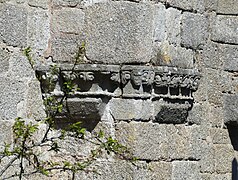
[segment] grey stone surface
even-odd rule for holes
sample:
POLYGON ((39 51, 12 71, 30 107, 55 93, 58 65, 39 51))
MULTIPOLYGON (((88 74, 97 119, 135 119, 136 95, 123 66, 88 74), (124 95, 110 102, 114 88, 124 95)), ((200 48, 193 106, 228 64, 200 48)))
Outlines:
POLYGON ((231 173, 227 173, 225 174, 212 174, 210 180, 228 180, 232 179, 232 174, 231 173))
POLYGON ((202 150, 201 155, 201 159, 197 162, 199 163, 200 171, 204 173, 214 173, 215 169, 215 149, 212 143, 211 143, 204 141, 203 145, 202 143, 201 152, 202 150))
POLYGON ((76 178, 76 179, 89 180, 112 180, 137 179, 150 179, 150 177, 148 175, 146 168, 145 163, 138 162, 134 167, 132 164, 125 161, 118 161, 110 162, 103 161, 96 163, 94 166, 97 168, 99 173, 87 173, 83 172, 81 173, 77 173, 76 178))
POLYGON ((9 66, 9 62, 10 56, 9 52, 7 52, 5 48, 0 48, 0 63, 1 61, 0 66, 0 73, 6 73, 8 70, 9 66))
POLYGON ((220 70, 210 69, 212 68, 207 68, 205 73, 203 74, 206 76, 208 84, 207 85, 207 96, 209 103, 220 106, 223 104, 223 100, 222 97, 224 92, 225 92, 229 93, 231 90, 231 80, 228 73, 220 70))
POLYGON ((48 9, 50 7, 49 4, 50 6, 50 1, 48 0, 39 0, 41 1, 35 0, 28 0, 28 4, 33 7, 39 7, 44 9, 48 9))
POLYGON ((185 68, 193 68, 193 63, 194 53, 192 50, 181 47, 175 45, 171 45, 167 42, 162 42, 164 43, 160 43, 158 47, 157 54, 156 58, 153 59, 153 63, 157 65, 176 66, 174 67, 185 68))
POLYGON ((154 112, 155 120, 153 121, 160 123, 168 123, 177 124, 184 123, 186 120, 187 119, 189 106, 188 105, 180 104, 172 104, 162 103, 155 101, 154 104, 154 112))
POLYGON ((22 80, 13 80, 9 78, 0 77, 0 83, 1 81, 0 88, 1 101, 0 104, 0 115, 1 119, 5 120, 8 119, 13 119, 17 117, 18 117, 18 111, 19 113, 22 109, 22 104, 24 103, 24 99, 25 93, 27 89, 26 84, 26 82, 22 80))
POLYGON ((227 129, 213 128, 210 131, 210 132, 213 144, 231 144, 231 141, 228 130, 227 129))
POLYGON ((159 162, 152 162, 148 164, 148 168, 151 170, 149 179, 154 180, 158 180, 156 179, 162 180, 166 180, 171 179, 172 169, 172 163, 168 162, 161 161, 159 162))
POLYGON ((53 0, 52 2, 54 6, 62 6, 75 7, 82 1, 80 0, 53 0))
POLYGON ((9 61, 9 71, 8 75, 16 80, 24 79, 35 78, 35 73, 30 64, 27 58, 23 54, 22 52, 16 52, 12 54, 9 61))
POLYGON ((25 8, 18 6, 12 5, 0 4, 0 41, 2 41, 11 46, 17 46, 22 47, 26 46, 27 40, 27 12, 25 8))
POLYGON ((67 8, 63 8, 63 9, 53 11, 52 24, 52 29, 53 33, 66 33, 77 34, 81 34, 83 33, 84 23, 84 12, 80 9, 67 8))
POLYGON ((75 58, 78 51, 81 46, 83 41, 83 37, 79 35, 68 34, 62 35, 58 35, 54 34, 52 37, 52 42, 51 53, 53 60, 53 62, 62 63, 73 63, 77 60, 75 58))
MULTIPOLYGON (((49 45, 50 37, 50 14, 48 11, 44 10, 43 10, 34 9, 29 11, 28 16, 28 21, 27 44, 30 48, 31 47, 33 53, 32 54, 33 58, 35 61, 37 60, 42 61, 42 59, 38 60, 38 56, 44 56, 48 57, 50 52, 50 43, 49 45)), ((36 2, 40 2, 42 1, 38 1, 36 2)))
POLYGON ((218 173, 231 173, 232 171, 232 161, 234 157, 234 153, 233 148, 230 144, 226 145, 220 144, 222 145, 215 145, 215 171, 218 173))
POLYGON ((182 18, 181 11, 174 8, 168 8, 166 12, 166 26, 167 38, 169 43, 172 44, 180 45, 181 41, 181 20, 182 18))
POLYGON ((97 120, 101 117, 104 110, 104 105, 101 99, 93 98, 68 98, 67 101, 67 108, 70 114, 71 115, 75 118, 76 117, 82 119, 93 119, 97 120))
POLYGON ((200 125, 202 121, 203 121, 205 117, 204 112, 205 111, 203 105, 196 103, 194 103, 192 108, 188 113, 187 120, 186 120, 188 123, 200 125))
POLYGON ((28 83, 28 90, 27 92, 25 102, 26 100, 25 108, 26 106, 26 117, 30 119, 39 120, 45 119, 43 118, 46 117, 45 110, 43 104, 42 96, 40 87, 40 83, 36 78, 28 83))
POLYGON ((231 124, 237 124, 238 122, 238 108, 237 110, 238 104, 238 95, 225 95, 223 96, 224 102, 224 123, 231 124))
POLYGON ((186 47, 192 48, 195 49, 202 49, 205 44, 208 37, 208 22, 207 18, 203 15, 186 12, 183 15, 182 20, 182 24, 181 39, 182 37, 181 43, 186 47))
POLYGON ((13 124, 11 121, 0 120, 0 126, 2 133, 0 135, 0 150, 3 151, 3 148, 5 143, 8 144, 13 143, 13 131, 12 133, 11 128, 13 124))
POLYGON ((203 12, 205 10, 206 2, 205 0, 189 0, 191 1, 187 0, 167 0, 167 4, 168 2, 170 6, 176 7, 180 9, 186 10, 193 11, 203 12))
POLYGON ((219 42, 225 43, 238 44, 238 28, 237 30, 238 22, 238 17, 236 16, 231 16, 219 15, 217 16, 212 28, 212 40, 219 42))
POLYGON ((172 164, 172 180, 179 180, 177 179, 189 180, 193 179, 194 180, 199 180, 201 179, 199 171, 199 167, 197 162, 181 161, 173 161, 172 164))
POLYGON ((154 41, 157 42, 161 42, 165 40, 166 38, 166 11, 165 6, 161 3, 159 3, 159 4, 155 6, 155 24, 154 41))
POLYGON ((132 151, 136 157, 140 159, 157 160, 167 160, 190 159, 188 158, 195 159, 199 159, 202 154, 200 137, 196 134, 191 132, 196 129, 192 128, 187 128, 183 125, 176 126, 169 124, 161 124, 161 125, 153 123, 138 123, 134 122, 128 123, 124 123, 120 122, 122 123, 116 125, 116 138, 122 143, 128 146, 132 151))
POLYGON ((118 120, 130 121, 132 120, 145 121, 149 121, 152 117, 152 110, 153 112, 152 104, 150 100, 142 100, 128 99, 124 99, 114 98, 109 102, 110 112, 115 119, 118 120))
POLYGON ((237 72, 238 70, 238 47, 233 45, 221 45, 221 49, 223 49, 221 59, 222 57, 223 63, 223 69, 229 71, 233 71, 237 72))
POLYGON ((112 2, 108 3, 100 3, 86 9, 85 13, 86 29, 86 54, 89 59, 95 62, 103 62, 115 64, 128 63, 133 63, 140 62, 138 63, 149 62, 152 51, 152 40, 153 30, 152 26, 154 17, 154 9, 151 5, 142 3, 138 4, 130 2, 112 2))
POLYGON ((217 11, 217 13, 226 14, 233 14, 237 15, 238 13, 238 1, 236 0, 218 0, 217 11))

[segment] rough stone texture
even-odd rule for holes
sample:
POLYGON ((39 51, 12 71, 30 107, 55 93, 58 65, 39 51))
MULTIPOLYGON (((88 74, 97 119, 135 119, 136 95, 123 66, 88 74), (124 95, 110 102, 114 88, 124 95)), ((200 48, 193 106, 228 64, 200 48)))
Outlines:
POLYGON ((160 102, 156 102, 155 100, 154 106, 154 110, 155 122, 164 123, 171 123, 175 124, 184 123, 187 118, 188 114, 188 108, 190 108, 186 105, 180 104, 164 104, 160 102))
POLYGON ((178 10, 174 8, 168 8, 166 14, 166 24, 167 38, 170 44, 174 44, 179 45, 181 42, 181 20, 182 18, 181 11, 178 10))
POLYGON ((213 69, 208 68, 207 70, 206 68, 206 72, 205 74, 208 82, 207 87, 207 94, 209 103, 210 103, 221 106, 223 102, 223 100, 222 95, 223 97, 223 92, 231 92, 231 81, 228 73, 222 71, 218 71, 213 69))
POLYGON ((71 114, 75 117, 77 117, 81 119, 100 119, 104 110, 104 105, 101 99, 93 98, 69 98, 67 101, 67 108, 70 113, 71 114))
POLYGON ((8 71, 9 65, 10 54, 3 48, 0 48, 0 62, 1 60, 0 67, 0 74, 5 73, 8 71))
POLYGON ((175 161, 173 162, 172 163, 172 178, 170 179, 175 180, 180 179, 189 180, 194 179, 192 180, 197 180, 201 179, 197 162, 191 162, 175 161))
POLYGON ((201 12, 204 11, 205 7, 205 1, 203 0, 189 0, 191 1, 187 0, 167 0, 167 3, 169 3, 169 5, 176 7, 178 7, 180 9, 197 11, 201 12))
POLYGON ((5 121, 1 120, 0 122, 0 126, 2 133, 0 135, 0 147, 1 145, 0 149, 1 151, 4 149, 2 149, 4 145, 4 143, 8 143, 9 144, 13 142, 13 134, 11 130, 12 125, 13 123, 9 121, 5 121))
POLYGON ((84 14, 82 10, 78 9, 67 8, 63 8, 63 9, 53 11, 52 25, 52 29, 54 33, 64 33, 77 34, 81 34, 83 33, 84 23, 84 14))
MULTIPOLYGON (((57 90, 59 95, 61 91, 60 87, 67 78, 67 73, 74 67, 74 83, 81 88, 68 98, 68 108, 74 116, 73 122, 82 121, 82 126, 87 128, 87 137, 103 129, 106 137, 111 136, 123 144, 127 145, 131 151, 139 160, 135 164, 117 159, 115 155, 109 155, 105 152, 94 164, 100 174, 83 172, 76 174, 76 179, 139 179, 144 180, 171 179, 175 180, 186 179, 202 179, 207 180, 232 179, 232 163, 238 154, 237 112, 238 80, 238 30, 238 4, 237 0, 164 0, 146 1, 136 0, 132 1, 86 0, 0 0, 0 127, 2 131, 0 137, 1 145, 5 140, 11 144, 12 138, 11 126, 15 118, 20 116, 26 119, 39 120, 45 117, 39 82, 35 77, 35 73, 22 51, 25 47, 30 46, 36 67, 45 66, 42 71, 46 72, 54 62, 65 74, 58 78, 57 90), (194 77, 186 78, 184 74, 191 76, 194 72, 198 72, 195 68, 199 70, 201 77, 199 88, 191 96, 187 93, 178 96, 173 88, 176 83, 190 89, 194 77), (80 63, 74 66, 76 54, 79 52, 82 42, 86 42, 86 55, 80 63), (163 90, 159 89, 160 81, 154 77, 158 74, 167 86, 163 90), (173 77, 178 74, 179 78, 174 81, 162 77, 173 77), (87 77, 87 72, 93 74, 93 80, 87 77), (171 91, 172 95, 169 95, 168 86, 171 91)), ((50 153, 46 150, 40 158, 45 161, 52 155, 52 160, 76 160, 72 156, 82 157, 89 154, 94 145, 88 142, 83 147, 82 140, 76 140, 70 136, 58 143, 63 147, 63 153, 50 153)), ((56 128, 64 128, 71 123, 63 113, 57 116, 56 128)), ((49 179, 73 179, 66 171, 52 175, 49 179)), ((34 136, 34 140, 41 137, 46 129, 46 125, 34 136)), ((28 179, 48 179, 38 174, 28 179)), ((12 167, 6 174, 14 172, 18 167, 12 167)), ((0 163, 0 172, 6 162, 0 163)))
POLYGON ((168 44, 168 42, 163 42, 165 43, 160 43, 158 48, 157 55, 156 59, 153 59, 153 63, 161 65, 172 66, 183 68, 193 68, 193 63, 194 53, 192 50, 186 49, 181 47, 168 44))
POLYGON ((208 23, 207 18, 203 15, 195 14, 187 12, 186 11, 183 15, 182 20, 182 26, 181 39, 182 37, 181 43, 186 47, 197 49, 203 48, 203 47, 205 44, 208 37, 208 23))
POLYGON ((225 129, 212 128, 211 131, 210 131, 213 144, 227 144, 231 143, 231 142, 228 131, 229 130, 225 129))
POLYGON ((10 5, 0 4, 0 41, 2 41, 11 46, 18 46, 22 47, 26 46, 27 40, 27 13, 26 9, 18 6, 12 5, 10 5))
POLYGON ((17 117, 18 117, 18 109, 19 111, 22 107, 21 105, 24 101, 24 97, 26 89, 26 83, 22 80, 12 80, 9 78, 0 77, 1 82, 0 87, 1 100, 0 107, 0 115, 1 119, 13 119, 17 117))
POLYGON ((237 110, 238 104, 238 95, 224 95, 224 123, 231 124, 233 123, 236 124, 238 123, 238 108, 237 110))
POLYGON ((231 173, 232 167, 232 161, 234 157, 234 153, 233 148, 232 146, 228 144, 229 145, 215 145, 215 171, 218 173, 231 173))
POLYGON ((139 4, 128 2, 112 2, 108 3, 100 3, 88 8, 85 13, 86 27, 86 50, 87 57, 91 60, 95 62, 103 62, 115 64, 126 63, 145 62, 149 62, 151 57, 152 47, 152 39, 153 29, 152 29, 154 9, 151 5, 143 3, 139 4))
POLYGON ((110 112, 113 117, 117 120, 131 121, 132 120, 145 121, 149 121, 152 117, 152 110, 153 112, 152 104, 150 100, 143 100, 125 99, 112 99, 109 104, 110 108, 110 112))
POLYGON ((202 105, 200 104, 195 103, 193 106, 193 109, 192 107, 191 111, 188 112, 188 115, 186 120, 188 123, 200 125, 204 118, 205 118, 204 113, 205 110, 204 109, 202 105))
POLYGON ((48 0, 40 0, 42 1, 34 0, 28 0, 28 4, 33 7, 39 7, 45 9, 49 8, 50 1, 48 0))
POLYGON ((69 34, 67 35, 54 35, 52 38, 52 54, 53 60, 54 62, 63 63, 69 62, 73 63, 75 62, 75 58, 78 51, 82 44, 83 40, 81 36, 69 34))
POLYGON ((201 142, 198 134, 191 133, 195 128, 186 128, 183 126, 165 125, 161 125, 149 123, 136 123, 132 122, 130 123, 121 123, 116 126, 116 138, 120 140, 124 144, 126 144, 130 148, 132 148, 133 155, 141 159, 157 160, 164 159, 168 160, 175 159, 190 159, 188 158, 196 159, 200 159, 202 151, 201 150, 201 142), (191 145, 192 141, 195 144, 191 145))
POLYGON ((156 42, 160 42, 164 41, 164 40, 166 37, 166 17, 165 19, 166 15, 166 11, 165 6, 161 3, 160 3, 156 6, 155 11, 155 24, 154 41, 156 42))
MULTIPOLYGON (((32 55, 36 60, 37 56, 37 55, 42 56, 49 56, 49 50, 50 30, 50 15, 48 11, 43 10, 39 10, 33 9, 35 10, 30 11, 28 17, 28 30, 27 35, 28 33, 27 39, 28 37, 27 42, 28 46, 31 47, 32 51, 33 51, 32 55)), ((38 1, 36 2, 40 2, 42 1, 38 1)))
POLYGON ((238 17, 236 16, 229 16, 219 15, 217 16, 212 29, 212 40, 219 42, 226 43, 234 44, 238 44, 238 32, 237 28, 238 24, 238 17))
POLYGON ((238 1, 236 0, 218 0, 217 11, 217 13, 226 14, 232 14, 237 15, 238 13, 238 5, 237 7, 238 1))

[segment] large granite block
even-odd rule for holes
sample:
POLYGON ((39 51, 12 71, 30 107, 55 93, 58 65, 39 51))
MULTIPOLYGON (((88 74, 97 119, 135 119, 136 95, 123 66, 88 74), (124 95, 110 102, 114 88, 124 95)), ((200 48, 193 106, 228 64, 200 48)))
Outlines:
POLYGON ((212 37, 211 35, 212 40, 219 42, 234 44, 238 44, 238 28, 237 30, 238 22, 238 18, 237 16, 219 15, 216 18, 212 28, 212 37))
POLYGON ((0 4, 0 41, 4 42, 8 45, 11 46, 15 46, 22 47, 26 46, 27 40, 27 11, 25 8, 13 5, 7 4, 0 4))
POLYGON ((118 2, 102 3, 89 7, 85 10, 86 32, 86 54, 88 58, 94 62, 101 62, 114 64, 129 63, 145 63, 151 60, 153 32, 154 10, 153 6, 145 3, 118 2))
POLYGON ((237 15, 238 13, 238 0, 218 0, 218 2, 217 13, 226 14, 233 14, 237 15))
POLYGON ((186 180, 199 180, 201 179, 199 171, 199 166, 197 162, 181 161, 175 161, 173 162, 172 163, 172 178, 170 179, 175 180, 181 179, 186 180))
POLYGON ((171 44, 170 44, 167 42, 162 42, 164 43, 159 43, 156 59, 155 57, 152 62, 158 65, 163 65, 176 67, 181 68, 193 68, 193 65, 194 53, 192 50, 181 47, 171 44))
POLYGON ((195 128, 187 128, 183 125, 179 125, 175 126, 171 124, 161 124, 149 123, 135 122, 127 123, 121 122, 116 125, 116 137, 120 142, 124 144, 131 149, 132 149, 133 155, 140 159, 155 160, 165 160, 188 159, 200 159, 202 155, 202 143, 198 132, 194 133, 195 128))
POLYGON ((0 66, 0 74, 5 73, 7 72, 9 67, 9 63, 10 55, 5 48, 1 47, 0 48, 0 63, 1 61, 0 66))
POLYGON ((167 0, 167 3, 171 6, 176 7, 180 9, 191 11, 195 11, 202 12, 205 10, 205 6, 206 4, 205 0, 167 0))
POLYGON ((208 37, 208 22, 207 18, 203 15, 186 12, 183 14, 182 21, 182 25, 181 38, 182 38, 181 42, 185 47, 189 47, 195 49, 199 49, 203 47, 208 37))
POLYGON ((28 36, 27 43, 29 47, 31 47, 33 54, 32 52, 32 57, 33 55, 34 59, 37 59, 37 55, 41 56, 45 56, 47 57, 49 56, 50 46, 49 48, 50 34, 50 15, 48 11, 44 10, 38 10, 34 9, 34 10, 29 11, 28 26, 28 36))
POLYGON ((129 121, 133 120, 142 121, 149 121, 152 117, 152 110, 153 112, 152 104, 150 100, 144 100, 126 99, 122 99, 114 98, 116 99, 112 99, 109 103, 110 108, 110 112, 115 119, 116 120, 120 120, 129 121))
POLYGON ((180 45, 181 41, 181 25, 182 15, 180 10, 173 8, 168 8, 166 12, 166 26, 167 38, 169 43, 172 44, 180 45))
POLYGON ((84 12, 80 9, 64 8, 62 9, 53 11, 52 24, 52 29, 53 33, 66 33, 77 34, 81 34, 83 33, 84 23, 84 12))
POLYGON ((238 95, 223 95, 224 105, 224 123, 231 124, 238 124, 238 95))

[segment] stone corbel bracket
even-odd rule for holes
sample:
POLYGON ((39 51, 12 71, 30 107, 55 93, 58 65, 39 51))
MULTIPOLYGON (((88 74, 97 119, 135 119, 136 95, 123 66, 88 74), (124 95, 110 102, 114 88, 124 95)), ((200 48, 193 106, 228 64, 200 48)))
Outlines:
POLYGON ((173 67, 159 66, 131 66, 122 66, 121 71, 121 81, 122 85, 123 97, 127 97, 134 98, 132 97, 141 98, 161 98, 172 99, 189 100, 193 100, 192 93, 197 90, 199 84, 200 76, 198 70, 194 69, 182 69, 173 67))
MULTIPOLYGON (((38 77, 41 81, 42 93, 46 96, 49 94, 58 97, 62 97, 63 93, 64 84, 70 82, 74 87, 74 92, 67 95, 67 107, 68 111, 59 115, 58 119, 65 119, 67 113, 69 113, 75 120, 82 119, 95 121, 95 120, 99 121, 102 116, 109 101, 112 97, 112 102, 117 101, 119 105, 123 104, 124 100, 133 102, 137 111, 143 111, 143 109, 138 110, 137 103, 147 103, 149 107, 153 108, 154 115, 151 116, 155 122, 164 123, 182 123, 186 121, 187 113, 192 106, 193 98, 192 93, 197 90, 199 84, 200 76, 199 72, 195 69, 182 69, 173 67, 159 66, 124 65, 122 66, 118 65, 86 64, 73 65, 67 64, 48 67, 50 66, 44 66, 37 68, 38 77)), ((116 117, 117 112, 113 112, 115 117, 119 119, 124 119, 131 118, 126 114, 131 114, 133 107, 128 108, 124 108, 125 117, 116 117)), ((136 116, 131 119, 143 119, 143 117, 136 116)), ((120 111, 117 107, 115 111, 120 111)))
POLYGON ((75 85, 75 90, 74 96, 85 96, 89 97, 96 96, 122 97, 129 98, 139 98, 143 99, 156 98, 177 99, 184 100, 193 100, 192 93, 197 90, 199 84, 200 76, 197 69, 182 69, 173 67, 159 66, 152 66, 126 65, 122 66, 116 65, 89 64, 71 65, 67 65, 60 65, 56 68, 44 67, 38 68, 37 72, 42 84, 43 93, 49 93, 59 95, 63 93, 62 87, 65 82, 71 81, 75 85), (57 73, 57 68, 59 72, 61 73, 57 73))

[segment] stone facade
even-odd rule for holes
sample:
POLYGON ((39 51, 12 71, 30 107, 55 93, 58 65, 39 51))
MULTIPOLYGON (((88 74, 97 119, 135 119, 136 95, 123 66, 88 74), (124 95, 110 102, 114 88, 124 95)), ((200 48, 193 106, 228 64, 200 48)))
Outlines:
MULTIPOLYGON (((2 130, 0 138, 1 142, 12 142, 11 125, 16 117, 38 120, 45 116, 42 97, 52 93, 55 97, 61 97, 64 82, 71 80, 75 85, 76 91, 67 99, 68 109, 75 121, 84 121, 90 132, 101 129, 131 149, 133 153, 138 159, 136 166, 126 161, 106 157, 96 161, 95 165, 100 173, 89 173, 81 172, 75 175, 75 179, 141 179, 146 180, 169 179, 173 180, 184 179, 188 180, 199 179, 230 179, 238 173, 232 165, 238 155, 237 147, 238 132, 238 0, 168 0, 146 1, 135 0, 131 1, 90 0, 0 0, 0 126, 2 130), (34 71, 22 51, 25 47, 32 47, 34 62, 34 71), (60 68, 61 76, 51 74, 52 67, 60 68), (76 62, 77 57, 83 54, 80 61, 76 62), (53 86, 48 84, 49 79, 53 82, 53 86)), ((84 153, 79 144, 72 142, 61 142, 68 154, 79 151, 84 153)), ((59 127, 63 126, 66 118, 64 109, 57 117, 59 127)), ((68 173, 63 173, 53 178, 69 179, 68 173)), ((39 175, 31 178, 36 179, 46 178, 39 175)))

